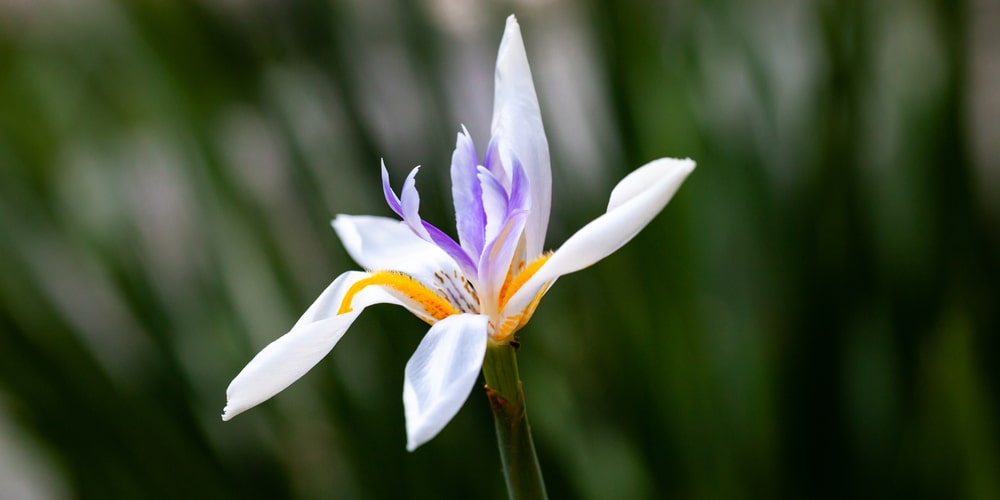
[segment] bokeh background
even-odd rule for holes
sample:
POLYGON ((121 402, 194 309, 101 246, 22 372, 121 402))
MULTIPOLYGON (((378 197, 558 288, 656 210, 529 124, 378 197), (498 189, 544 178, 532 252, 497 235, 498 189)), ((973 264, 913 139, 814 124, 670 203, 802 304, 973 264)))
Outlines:
POLYGON ((259 349, 284 332, 336 274, 354 267, 328 224, 336 213, 391 215, 380 193, 379 159, 384 157, 397 184, 414 164, 425 165, 419 180, 426 218, 450 229, 448 165, 456 133, 464 123, 482 148, 488 140, 494 58, 507 14, 519 15, 552 151, 555 205, 547 245, 553 248, 601 211, 616 180, 643 163, 660 156, 693 157, 699 166, 661 216, 624 249, 584 272, 561 279, 522 334, 520 362, 540 459, 553 498, 1000 498, 1000 293, 1000 4, 989 0, 937 0, 493 1, 61 0, 0 2, 0 498, 505 498, 488 403, 478 389, 441 435, 412 454, 405 451, 401 388, 404 364, 427 327, 401 309, 371 308, 327 359, 277 398, 225 424, 219 419, 228 382, 259 349))

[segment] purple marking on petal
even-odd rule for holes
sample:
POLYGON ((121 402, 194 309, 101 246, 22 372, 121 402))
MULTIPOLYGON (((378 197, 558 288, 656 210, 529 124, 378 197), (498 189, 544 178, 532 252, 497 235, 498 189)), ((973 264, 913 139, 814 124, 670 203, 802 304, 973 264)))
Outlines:
POLYGON ((402 219, 403 215, 400 200, 391 187, 387 170, 383 159, 381 167, 381 171, 383 192, 387 203, 392 210, 402 219))
POLYGON ((478 276, 478 272, 476 264, 459 244, 454 241, 450 236, 426 221, 421 221, 422 227, 428 234, 429 238, 428 240, 436 245, 453 258, 460 267, 465 275, 471 277, 478 276))
POLYGON ((483 163, 484 167, 493 174, 496 179, 498 179, 505 188, 509 188, 510 184, 510 179, 502 163, 499 151, 499 142, 496 136, 492 136, 487 147, 486 156, 483 163))
POLYGON ((510 213, 496 239, 488 244, 479 262, 479 280, 487 290, 486 295, 490 297, 497 297, 500 289, 506 278, 511 262, 520 242, 521 236, 527 220, 528 210, 515 210, 510 213))
POLYGON ((481 166, 478 170, 478 178, 482 187, 482 200, 486 216, 485 235, 485 241, 487 245, 496 238, 503 226, 507 217, 509 196, 506 190, 497 178, 489 171, 481 166))
POLYGON ((458 237, 462 247, 472 259, 477 259, 481 255, 485 240, 486 213, 483 207, 482 188, 477 176, 477 165, 478 159, 474 144, 467 130, 463 127, 463 132, 458 134, 456 145, 452 158, 451 168, 452 188, 458 237))
POLYGON ((512 152, 511 157, 513 165, 512 171, 512 183, 508 205, 508 211, 511 212, 518 210, 530 211, 531 207, 530 188, 530 182, 526 172, 518 158, 512 152))
POLYGON ((415 186, 415 177, 421 167, 418 166, 413 169, 404 182, 400 195, 402 214, 403 221, 419 236, 428 241, 432 241, 427 231, 423 226, 423 222, 419 215, 419 210, 420 198, 415 186))
POLYGON ((448 235, 428 222, 422 220, 419 214, 420 198, 415 186, 415 177, 419 170, 419 166, 414 168, 408 176, 401 191, 401 197, 397 198, 389 186, 387 172, 383 167, 383 184, 387 199, 392 209, 396 211, 407 225, 418 237, 436 245, 452 257, 466 275, 471 276, 477 276, 477 267, 475 263, 457 243, 448 235))
POLYGON ((512 155, 512 186, 502 227, 494 239, 489 242, 480 259, 479 265, 480 275, 480 281, 488 287, 500 287, 505 279, 515 253, 520 242, 521 236, 530 212, 530 187, 526 172, 516 157, 512 155))

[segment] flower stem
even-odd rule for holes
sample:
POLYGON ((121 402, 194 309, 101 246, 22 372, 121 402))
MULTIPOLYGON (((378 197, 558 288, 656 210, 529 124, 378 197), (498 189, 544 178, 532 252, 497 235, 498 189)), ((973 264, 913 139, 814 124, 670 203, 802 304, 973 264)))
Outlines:
POLYGON ((496 344, 491 343, 486 354, 483 370, 486 381, 486 391, 493 412, 500 454, 510 499, 543 499, 547 497, 541 472, 535 452, 526 413, 522 388, 518 373, 515 347, 508 343, 496 344))

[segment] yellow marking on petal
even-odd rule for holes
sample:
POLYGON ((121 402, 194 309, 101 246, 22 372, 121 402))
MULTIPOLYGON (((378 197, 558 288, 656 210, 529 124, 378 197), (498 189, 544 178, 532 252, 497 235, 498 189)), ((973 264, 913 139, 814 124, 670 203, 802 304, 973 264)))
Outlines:
POLYGON ((526 266, 511 281, 511 272, 509 271, 507 277, 500 290, 499 307, 502 311, 509 298, 515 294, 525 282, 533 276, 542 266, 552 254, 552 252, 548 252, 537 258, 526 266))
POLYGON ((417 304, 426 314, 417 316, 430 324, 460 312, 451 303, 412 277, 403 273, 392 271, 378 271, 352 285, 346 293, 337 314, 342 314, 353 311, 351 305, 355 296, 365 288, 369 286, 381 286, 386 288, 397 297, 417 304))
POLYGON ((540 289, 532 300, 523 310, 516 314, 505 317, 499 328, 495 329, 493 336, 493 340, 499 342, 509 337, 525 325, 532 317, 541 299, 548 290, 548 284, 540 289))

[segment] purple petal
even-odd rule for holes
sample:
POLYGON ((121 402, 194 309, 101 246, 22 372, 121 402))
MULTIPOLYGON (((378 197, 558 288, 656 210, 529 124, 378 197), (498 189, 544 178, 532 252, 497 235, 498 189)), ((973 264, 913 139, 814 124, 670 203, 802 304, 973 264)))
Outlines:
POLYGON ((388 186, 388 177, 383 168, 383 189, 393 196, 387 196, 390 206, 400 215, 411 230, 421 238, 436 245, 452 257, 467 276, 477 276, 477 266, 461 246, 445 233, 431 224, 421 219, 419 215, 420 198, 415 186, 415 177, 419 170, 419 166, 413 169, 404 183, 399 200, 395 203, 399 208, 393 206, 395 195, 388 186))
POLYGON ((480 259, 479 266, 481 283, 496 295, 504 281, 521 241, 521 235, 528 219, 531 203, 529 182, 525 171, 516 157, 512 157, 513 161, 511 190, 503 225, 494 239, 489 242, 480 259))
POLYGON ((390 184, 387 170, 383 159, 381 167, 382 182, 384 195, 388 205, 398 216, 402 218, 403 214, 399 198, 397 196, 393 191, 390 184))
MULTIPOLYGON (((516 210, 509 214, 497 237, 487 245, 480 259, 479 268, 479 280, 487 292, 479 294, 481 298, 485 297, 489 300, 494 300, 499 296, 500 288, 505 280, 514 255, 518 248, 528 216, 528 210, 516 210)), ((497 304, 483 304, 484 308, 488 308, 497 304)))
POLYGON ((457 230, 460 243, 468 255, 478 257, 482 252, 485 236, 486 214, 483 206, 481 185, 477 177, 477 163, 478 159, 473 142, 463 125, 463 133, 458 134, 455 150, 453 154, 451 167, 452 185, 452 193, 454 202, 457 230))
POLYGON ((512 172, 512 180, 510 196, 508 203, 508 212, 522 210, 527 211, 531 209, 530 184, 527 174, 521 163, 515 155, 511 155, 513 165, 512 172))
POLYGON ((486 156, 484 160, 483 166, 493 174, 501 183, 507 189, 510 185, 510 181, 509 176, 504 167, 499 153, 497 136, 492 136, 487 148, 486 156))
POLYGON ((450 236, 426 221, 421 221, 422 227, 429 237, 429 240, 451 256, 460 267, 465 275, 470 277, 477 276, 477 266, 461 246, 457 243, 450 236))
POLYGON ((403 220, 409 225, 417 235, 427 240, 430 238, 423 226, 419 213, 420 196, 415 186, 415 177, 421 167, 417 166, 410 173, 404 182, 400 195, 402 215, 403 220))
POLYGON ((509 196, 506 190, 499 180, 489 171, 481 166, 478 170, 478 176, 482 189, 482 201, 486 217, 485 234, 485 240, 487 244, 495 239, 501 230, 506 220, 508 212, 508 202, 509 196))

